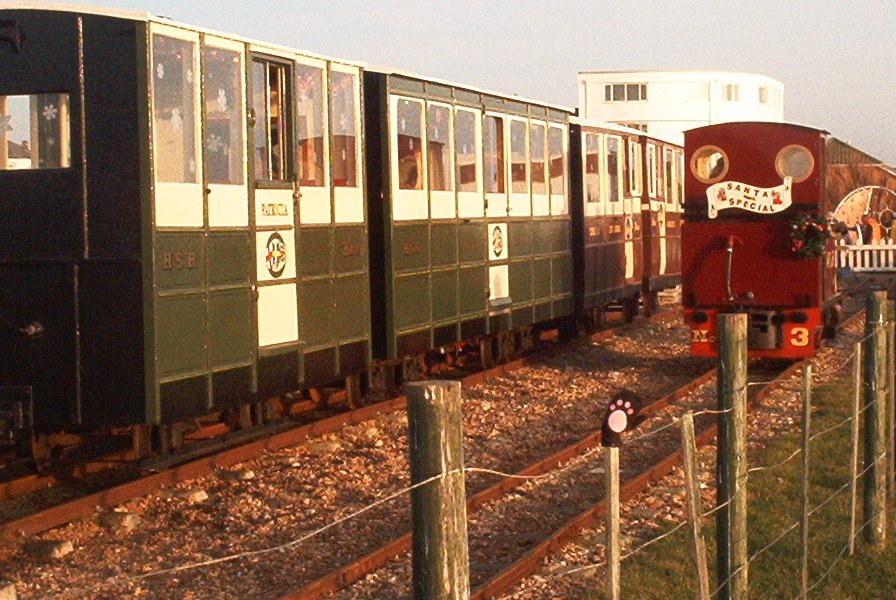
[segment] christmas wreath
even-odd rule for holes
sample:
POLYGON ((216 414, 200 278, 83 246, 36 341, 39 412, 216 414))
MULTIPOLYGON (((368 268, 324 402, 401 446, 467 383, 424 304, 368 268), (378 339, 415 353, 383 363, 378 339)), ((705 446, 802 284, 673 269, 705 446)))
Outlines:
POLYGON ((791 248, 792 252, 806 259, 816 258, 823 254, 826 241, 832 237, 825 220, 814 214, 799 215, 791 224, 790 230, 791 248))

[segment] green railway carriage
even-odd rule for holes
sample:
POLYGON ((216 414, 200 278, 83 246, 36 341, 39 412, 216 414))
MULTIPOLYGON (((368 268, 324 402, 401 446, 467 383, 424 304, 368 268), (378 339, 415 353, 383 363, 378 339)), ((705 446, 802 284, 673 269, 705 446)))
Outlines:
POLYGON ((569 185, 568 132, 571 110, 397 72, 365 70, 365 98, 371 255, 377 258, 371 272, 374 355, 378 358, 401 358, 466 340, 485 339, 497 333, 573 317, 573 273, 568 195, 569 185))
POLYGON ((12 2, 0 7, 0 315, 0 405, 25 417, 18 424, 51 431, 75 425, 90 429, 139 424, 169 424, 296 389, 318 385, 364 371, 371 352, 361 66, 198 29, 141 13, 12 2))

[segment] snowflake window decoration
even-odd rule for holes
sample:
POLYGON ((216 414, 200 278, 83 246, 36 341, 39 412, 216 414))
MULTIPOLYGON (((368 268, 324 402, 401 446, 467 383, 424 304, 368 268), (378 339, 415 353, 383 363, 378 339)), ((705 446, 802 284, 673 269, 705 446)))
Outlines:
POLYGON ((211 153, 219 153, 224 147, 224 143, 222 138, 218 135, 212 134, 207 141, 206 146, 211 153))
POLYGON ((178 132, 180 131, 183 123, 183 120, 181 116, 179 108, 174 108, 171 112, 171 117, 170 119, 173 131, 178 132))
POLYGON ((185 76, 187 83, 193 83, 193 71, 189 68, 186 72, 185 76))
POLYGON ((58 115, 58 108, 51 104, 43 107, 42 115, 46 121, 51 121, 56 119, 58 115))
POLYGON ((164 80, 165 74, 165 68, 163 63, 158 63, 156 69, 156 74, 158 79, 160 80, 164 80))
POLYGON ((226 112, 228 109, 228 99, 226 89, 220 88, 217 95, 217 101, 219 108, 220 112, 226 112))
POLYGON ((6 115, 0 114, 0 131, 8 132, 9 131, 13 131, 13 128, 11 124, 12 115, 6 115))
POLYGON ((192 175, 196 173, 196 163, 195 159, 191 158, 188 163, 189 171, 192 175))

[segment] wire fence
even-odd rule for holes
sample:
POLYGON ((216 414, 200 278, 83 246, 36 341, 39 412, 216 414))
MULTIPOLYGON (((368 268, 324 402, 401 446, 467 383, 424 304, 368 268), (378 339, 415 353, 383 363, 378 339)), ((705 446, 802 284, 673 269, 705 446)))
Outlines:
MULTIPOLYGON (((725 577, 718 576, 712 592, 704 598, 731 598, 729 587, 735 579, 761 556, 775 548, 789 535, 801 528, 807 520, 845 493, 851 494, 851 525, 848 539, 830 563, 795 597, 806 598, 827 579, 844 556, 853 552, 855 540, 875 522, 876 516, 871 514, 860 526, 855 527, 857 482, 893 460, 893 432, 890 428, 887 451, 879 454, 859 472, 856 461, 861 452, 856 434, 860 419, 867 418, 867 411, 874 411, 876 419, 892 412, 895 366, 893 360, 894 324, 881 320, 865 325, 872 331, 855 341, 853 350, 819 376, 800 379, 799 375, 792 375, 784 380, 751 381, 734 392, 746 392, 749 388, 772 385, 786 394, 802 393, 804 389, 799 383, 830 384, 850 368, 855 375, 863 357, 862 346, 872 347, 877 335, 887 333, 889 346, 885 367, 888 389, 883 390, 868 368, 860 381, 857 375, 853 393, 866 399, 860 408, 858 402, 849 416, 806 437, 806 444, 773 463, 749 468, 735 480, 731 498, 705 511, 698 494, 697 513, 701 524, 723 511, 732 510, 739 495, 748 493, 750 478, 783 469, 810 450, 811 445, 849 425, 853 431, 850 479, 803 513, 802 517, 780 529, 769 542, 754 551, 725 577)), ((604 448, 594 447, 540 473, 530 475, 506 472, 496 469, 472 466, 451 469, 391 492, 359 509, 352 511, 286 542, 215 558, 182 564, 130 575, 115 576, 87 587, 66 590, 42 598, 74 598, 136 583, 154 577, 161 577, 288 550, 319 536, 345 523, 362 517, 370 511, 427 486, 442 484, 452 476, 478 474, 531 482, 558 478, 562 474, 591 465, 604 454, 604 448)), ((682 426, 681 415, 655 414, 651 419, 668 421, 648 430, 626 435, 625 452, 635 451, 648 439, 682 426)), ((685 518, 670 528, 642 542, 616 559, 620 563, 637 557, 660 542, 675 535, 694 523, 685 518)), ((577 574, 600 571, 612 567, 606 558, 537 577, 541 585, 577 574)), ((731 417, 733 408, 690 411, 687 418, 715 417, 721 420, 731 417)), ((531 593, 525 584, 502 598, 522 598, 531 593)), ((695 562, 707 560, 705 556, 695 556, 695 562)), ((803 474, 811 484, 811 474, 807 472, 803 474)), ((597 550, 606 547, 598 544, 597 550)))

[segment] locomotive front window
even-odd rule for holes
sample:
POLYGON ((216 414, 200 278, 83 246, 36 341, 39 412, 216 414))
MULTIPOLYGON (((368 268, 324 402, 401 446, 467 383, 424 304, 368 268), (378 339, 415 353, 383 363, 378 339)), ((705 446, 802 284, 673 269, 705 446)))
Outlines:
POLYGON ((728 168, 728 159, 724 152, 719 148, 715 146, 708 145, 702 147, 695 151, 691 158, 691 171, 697 179, 704 183, 711 184, 719 181, 726 175, 728 168))
POLYGON ((526 123, 521 121, 511 120, 510 125, 511 182, 512 193, 519 194, 529 194, 528 169, 528 151, 527 128, 526 123))
POLYGON ((321 187, 325 186, 324 101, 324 69, 297 64, 296 71, 297 85, 298 89, 296 107, 298 155, 300 182, 302 186, 321 187))
POLYGON ((288 157, 289 99, 289 72, 287 66, 267 61, 256 59, 252 65, 252 106, 255 114, 254 137, 254 159, 256 179, 268 181, 286 181, 289 177, 288 157))
POLYGON ((549 128, 548 140, 550 155, 550 182, 552 195, 561 195, 565 194, 565 157, 563 143, 564 133, 563 129, 556 127, 549 128))
POLYGON ((477 140, 476 113, 459 109, 456 114, 457 159, 459 175, 459 192, 480 192, 477 177, 477 140))
POLYGON ((0 96, 0 170, 32 170, 69 168, 71 161, 69 94, 38 94, 17 96, 0 96))
POLYGON ((168 183, 198 183, 197 159, 198 153, 196 102, 198 78, 195 72, 196 58, 196 43, 157 34, 153 36, 153 109, 156 181, 168 183))
POLYGON ((203 131, 203 143, 205 151, 205 165, 208 182, 215 184, 243 185, 244 174, 244 155, 242 101, 241 95, 242 63, 239 52, 206 45, 202 51, 204 75, 203 80, 203 91, 205 106, 205 123, 203 131))
POLYGON ((505 193, 505 181, 506 177, 505 168, 504 143, 504 122, 502 118, 494 116, 486 116, 483 137, 484 149, 485 189, 486 193, 505 193))
POLYGON ((589 134, 585 133, 584 164, 584 175, 585 197, 587 203, 599 203, 601 198, 600 161, 600 136, 597 134, 589 134))
POLYGON ((451 191, 453 187, 450 138, 451 126, 451 111, 449 107, 437 105, 429 105, 427 109, 427 139, 428 151, 427 155, 428 167, 429 188, 434 191, 451 191))
POLYGON ((531 127, 530 138, 531 175, 532 181, 532 193, 535 195, 547 195, 547 189, 546 150, 545 137, 546 133, 544 125, 533 123, 531 127))
POLYGON ((357 145, 356 122, 357 105, 356 90, 357 77, 353 74, 333 71, 331 75, 331 89, 333 140, 333 182, 336 187, 358 187, 357 159, 358 155, 357 145))
POLYGON ((801 182, 807 179, 814 169, 814 159, 810 151, 802 145, 788 145, 778 152, 775 163, 776 169, 781 178, 792 177, 794 182, 801 182))
POLYGON ((394 125, 398 162, 398 177, 399 189, 406 190, 423 190, 423 182, 422 111, 422 102, 402 99, 398 101, 397 112, 397 121, 394 125))

